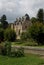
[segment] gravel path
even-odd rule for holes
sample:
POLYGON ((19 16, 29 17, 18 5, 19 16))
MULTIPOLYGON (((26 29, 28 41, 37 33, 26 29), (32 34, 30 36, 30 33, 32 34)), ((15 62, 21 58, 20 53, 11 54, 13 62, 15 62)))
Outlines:
POLYGON ((44 48, 38 47, 26 46, 12 46, 12 48, 20 48, 20 47, 24 48, 24 52, 27 53, 37 54, 40 55, 44 56, 44 48))

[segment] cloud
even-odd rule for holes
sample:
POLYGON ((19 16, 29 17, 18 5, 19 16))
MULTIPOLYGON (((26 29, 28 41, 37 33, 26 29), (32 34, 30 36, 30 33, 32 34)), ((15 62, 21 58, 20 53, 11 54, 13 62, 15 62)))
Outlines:
POLYGON ((39 8, 43 8, 44 10, 44 0, 0 0, 0 17, 4 14, 6 14, 7 18, 9 22, 13 22, 16 18, 17 17, 19 17, 25 15, 27 13, 28 13, 30 17, 35 16, 36 16, 37 12, 39 8))

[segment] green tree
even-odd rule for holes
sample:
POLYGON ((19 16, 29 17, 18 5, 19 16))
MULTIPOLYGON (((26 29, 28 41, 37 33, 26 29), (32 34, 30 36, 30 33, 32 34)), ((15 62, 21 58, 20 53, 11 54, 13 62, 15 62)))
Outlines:
POLYGON ((32 23, 36 23, 37 21, 38 20, 34 17, 32 17, 31 20, 32 23))
POLYGON ((4 33, 4 36, 5 40, 9 41, 13 41, 12 42, 16 40, 16 35, 15 31, 8 28, 7 28, 4 33))
POLYGON ((21 36, 21 40, 25 40, 24 41, 28 39, 29 39, 29 37, 28 32, 22 32, 21 36))
POLYGON ((1 17, 1 21, 0 19, 2 26, 2 28, 5 29, 8 27, 8 22, 5 20, 7 20, 6 15, 4 15, 1 17))
POLYGON ((2 28, 2 24, 0 22, 0 28, 2 28))
POLYGON ((29 34, 31 37, 32 38, 37 42, 38 42, 38 45, 44 45, 44 25, 41 23, 36 23, 32 25, 29 29, 29 34))
POLYGON ((26 18, 26 20, 30 20, 30 18, 28 14, 25 14, 26 18))
POLYGON ((0 29, 0 42, 3 41, 4 41, 4 31, 1 27, 0 29))
POLYGON ((37 16, 38 21, 40 22, 44 22, 44 10, 43 9, 39 9, 37 16))

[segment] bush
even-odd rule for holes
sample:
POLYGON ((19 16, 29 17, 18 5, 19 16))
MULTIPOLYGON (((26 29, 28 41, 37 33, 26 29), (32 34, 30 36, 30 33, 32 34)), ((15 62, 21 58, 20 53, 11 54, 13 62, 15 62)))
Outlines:
POLYGON ((12 53, 11 51, 11 56, 14 57, 20 57, 24 56, 24 49, 22 48, 19 48, 15 49, 12 53))
POLYGON ((30 29, 29 27, 29 34, 31 37, 32 38, 39 44, 37 45, 44 45, 44 24, 40 23, 36 23, 32 25, 30 29))
POLYGON ((16 35, 15 31, 10 29, 6 29, 4 33, 4 36, 5 40, 13 42, 16 40, 16 35))
POLYGON ((4 40, 4 31, 1 27, 0 30, 0 44, 2 40, 3 42, 4 40))
POLYGON ((19 48, 15 53, 15 57, 20 57, 24 56, 24 49, 23 48, 19 48))
POLYGON ((7 51, 5 47, 4 46, 1 50, 1 54, 3 55, 7 55, 7 51))
POLYGON ((2 51, 2 55, 6 55, 10 56, 11 52, 11 43, 6 41, 4 44, 4 45, 1 51, 2 51))
POLYGON ((22 32, 21 36, 21 40, 25 41, 26 40, 30 37, 29 36, 27 32, 22 32))
POLYGON ((37 43, 33 41, 33 43, 31 40, 30 42, 26 42, 25 45, 26 46, 38 46, 38 44, 37 43))
POLYGON ((2 52, 3 46, 4 45, 0 44, 0 55, 2 52))
POLYGON ((1 45, 0 49, 1 48, 0 52, 1 50, 1 54, 5 56, 5 55, 13 57, 20 57, 24 56, 24 49, 22 47, 20 48, 11 49, 11 42, 7 42, 7 41, 3 44, 3 48, 1 45))

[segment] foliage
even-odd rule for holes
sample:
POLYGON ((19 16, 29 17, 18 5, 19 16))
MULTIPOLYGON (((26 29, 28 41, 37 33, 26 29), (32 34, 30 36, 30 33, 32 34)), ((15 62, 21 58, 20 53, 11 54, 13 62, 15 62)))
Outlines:
POLYGON ((4 45, 2 49, 2 55, 8 55, 8 57, 11 53, 11 43, 6 41, 4 44, 4 45))
POLYGON ((1 54, 3 55, 7 55, 7 52, 6 47, 3 47, 1 50, 1 54))
POLYGON ((21 40, 27 40, 29 37, 28 32, 22 32, 21 36, 21 40))
POLYGON ((4 40, 4 31, 1 27, 0 30, 0 42, 4 40))
POLYGON ((3 45, 1 44, 0 44, 0 55, 2 52, 3 45))
POLYGON ((31 37, 32 38, 36 41, 37 41, 39 45, 43 45, 44 43, 44 24, 40 23, 36 23, 32 25, 29 29, 29 34, 31 37))
POLYGON ((7 19, 6 16, 7 15, 3 15, 1 18, 1 22, 5 21, 7 19))
POLYGON ((24 49, 22 47, 18 49, 16 54, 15 55, 15 56, 20 57, 24 56, 24 49))
POLYGON ((5 40, 12 41, 12 42, 16 40, 16 35, 15 31, 8 28, 7 28, 4 33, 4 36, 5 40))
POLYGON ((38 21, 43 23, 44 21, 44 10, 43 9, 39 9, 37 16, 38 21))
POLYGON ((38 43, 33 40, 34 39, 29 39, 29 41, 26 41, 24 45, 27 46, 38 46, 38 43))
POLYGON ((28 14, 25 14, 26 18, 26 20, 30 20, 30 18, 28 14))
POLYGON ((2 28, 2 24, 0 22, 0 28, 2 28))
POLYGON ((24 56, 24 50, 21 46, 21 48, 15 48, 15 50, 11 52, 11 56, 14 57, 20 57, 24 56))
POLYGON ((37 21, 38 20, 34 17, 32 17, 31 20, 32 23, 36 23, 37 21))
POLYGON ((3 15, 1 18, 1 20, 2 28, 5 29, 8 27, 8 21, 7 23, 6 18, 7 20, 6 15, 3 15))
POLYGON ((15 48, 12 49, 11 44, 11 42, 9 42, 5 41, 3 47, 1 49, 1 54, 4 55, 10 56, 13 57, 20 57, 24 56, 24 49, 22 47, 18 48, 13 49, 15 48))

